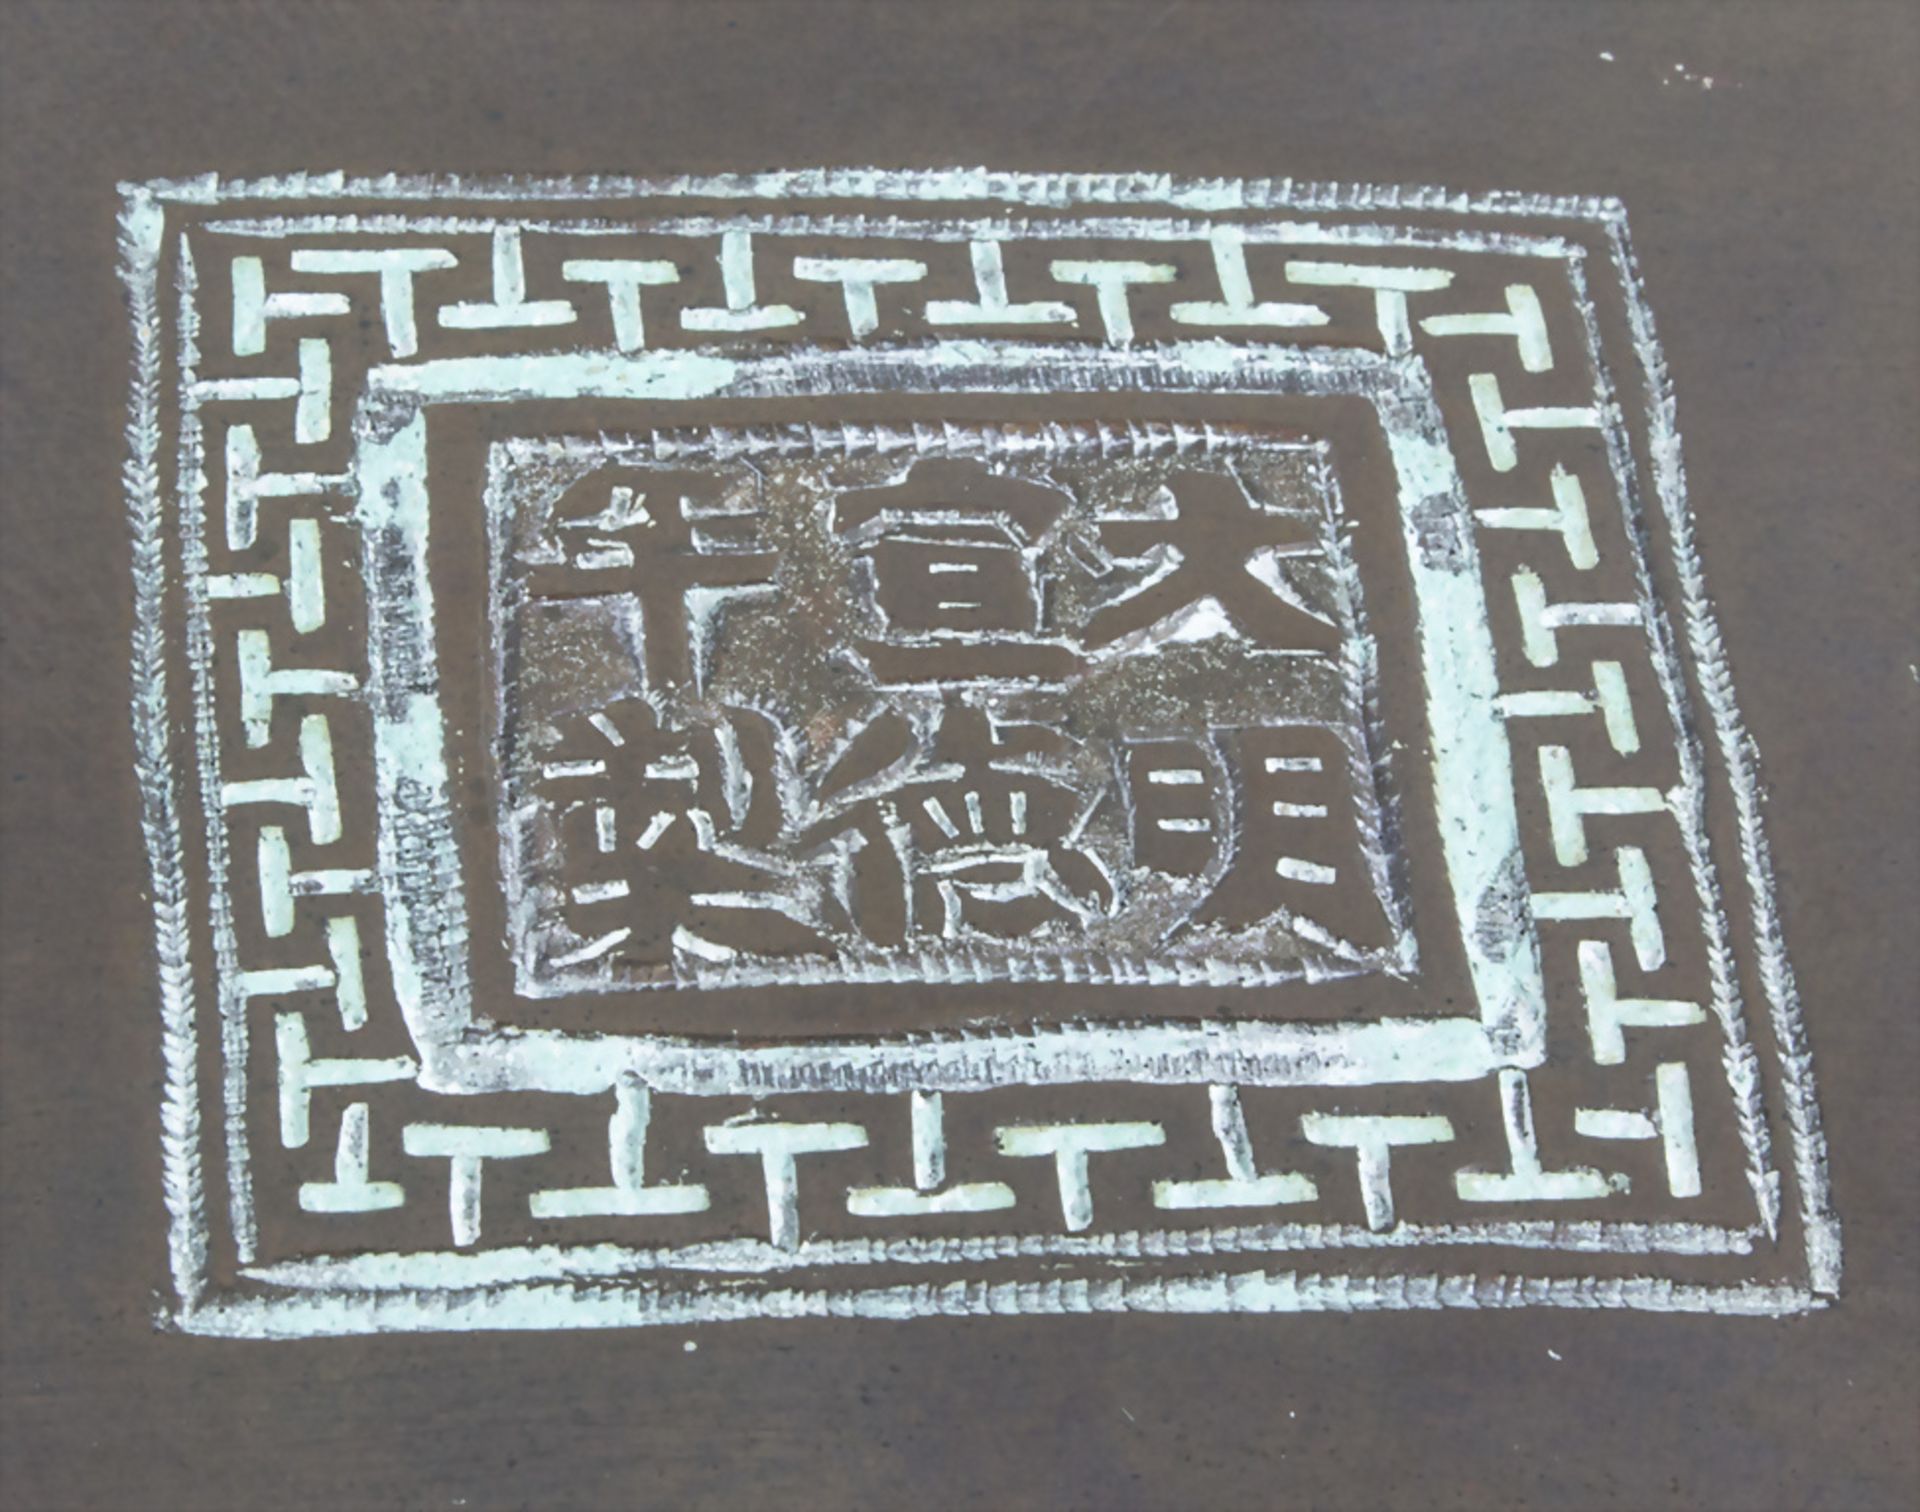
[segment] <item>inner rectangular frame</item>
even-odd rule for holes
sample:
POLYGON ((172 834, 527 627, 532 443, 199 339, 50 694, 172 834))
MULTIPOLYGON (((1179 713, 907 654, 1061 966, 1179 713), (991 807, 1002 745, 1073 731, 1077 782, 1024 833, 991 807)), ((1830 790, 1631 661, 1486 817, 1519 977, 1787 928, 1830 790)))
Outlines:
MULTIPOLYGON (((634 434, 512 436, 489 445, 485 483, 490 617, 499 626, 519 610, 506 555, 517 512, 525 507, 516 484, 523 470, 563 469, 569 475, 604 466, 668 470, 813 459, 829 463, 912 461, 934 457, 996 462, 1082 463, 1119 457, 1183 460, 1202 450, 1209 461, 1295 454, 1326 460, 1328 443, 1236 424, 1219 427, 1160 422, 942 422, 696 426, 634 434)), ((940 957, 924 950, 908 961, 817 956, 797 957, 792 968, 757 960, 749 967, 696 961, 672 982, 560 985, 534 979, 516 941, 509 939, 515 994, 548 1001, 577 993, 623 995, 653 991, 892 985, 984 987, 995 984, 1260 988, 1378 977, 1412 980, 1421 970, 1400 864, 1382 854, 1368 881, 1392 936, 1346 960, 1312 957, 1299 961, 1174 958, 1164 962, 1114 948, 1057 946, 1031 955, 940 957)), ((1361 603, 1342 634, 1365 651, 1342 668, 1367 776, 1352 789, 1365 823, 1377 831, 1392 800, 1387 757, 1363 713, 1377 701, 1377 651, 1361 603)), ((509 770, 496 769, 493 780, 501 818, 499 861, 509 932, 524 899, 516 869, 520 793, 509 770)), ((497 641, 491 708, 478 717, 490 725, 499 762, 508 666, 497 641)), ((1330 536, 1337 536, 1344 518, 1338 485, 1328 472, 1314 488, 1330 536)))
POLYGON ((1424 364, 1354 351, 1186 342, 1141 353, 978 341, 926 349, 733 356, 711 351, 526 357, 503 364, 468 357, 373 369, 356 423, 355 471, 367 582, 380 872, 387 903, 389 959, 399 1005, 422 1058, 421 1083, 432 1091, 534 1090, 593 1095, 630 1073, 660 1091, 701 1094, 827 1090, 947 1090, 1101 1080, 1341 1085, 1470 1080, 1545 1059, 1544 984, 1519 855, 1511 753, 1497 702, 1493 652, 1470 515, 1424 364), (427 551, 426 411, 434 405, 600 399, 669 405, 694 400, 939 395, 1223 394, 1359 398, 1372 405, 1387 439, 1418 612, 1419 659, 1448 892, 1479 1015, 1312 1025, 1255 1019, 1044 1027, 1019 1036, 1002 1031, 753 1046, 665 1035, 613 1035, 499 1028, 473 1010, 459 851, 452 830, 427 551))

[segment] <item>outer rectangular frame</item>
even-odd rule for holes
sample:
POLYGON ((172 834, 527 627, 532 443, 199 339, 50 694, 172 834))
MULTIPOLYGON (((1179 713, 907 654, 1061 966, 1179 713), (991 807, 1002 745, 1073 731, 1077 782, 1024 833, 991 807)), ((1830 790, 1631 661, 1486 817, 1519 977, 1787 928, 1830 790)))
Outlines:
MULTIPOLYGON (((1438 190, 1047 175, 835 173, 831 171, 649 184, 621 179, 532 183, 294 177, 250 185, 198 180, 128 186, 121 224, 136 353, 126 481, 136 557, 135 745, 154 886, 166 1067, 166 1179, 179 1327, 217 1334, 313 1333, 395 1327, 536 1327, 787 1314, 892 1316, 989 1311, 1149 1310, 1558 1305, 1771 1313, 1804 1309, 1838 1288, 1839 1249, 1797 990, 1784 953, 1751 747, 1741 723, 1696 557, 1666 371, 1617 202, 1513 195, 1465 196, 1438 190), (1603 236, 1649 396, 1644 445, 1679 584, 1679 619, 1733 798, 1761 980, 1780 1066, 1808 1271, 1805 1284, 1692 1285, 1654 1280, 1594 1281, 1450 1275, 1353 1280, 1253 1271, 1142 1281, 1123 1276, 1089 1283, 977 1283, 808 1290, 642 1284, 584 1291, 571 1281, 519 1278, 431 1296, 350 1289, 275 1296, 209 1294, 187 882, 179 869, 180 819, 169 737, 163 614, 169 587, 161 533, 158 273, 167 202, 207 205, 230 199, 549 200, 687 196, 708 199, 980 200, 1048 207, 1166 205, 1203 214, 1327 209, 1488 220, 1540 214, 1594 223, 1603 236)), ((391 446, 418 418, 394 418, 417 404, 474 395, 471 375, 450 364, 427 386, 400 379, 363 418, 372 445, 357 466, 362 485, 395 483, 391 446)), ((575 379, 611 397, 647 398, 688 374, 683 356, 678 379, 643 361, 575 379)), ((1642 507, 1618 407, 1605 420, 1630 525, 1642 507)), ((405 745, 406 720, 425 716, 403 696, 382 714, 384 761, 405 745)), ((460 1081, 460 1056, 430 1036, 426 1084, 460 1081)), ((1576 286, 1584 285, 1583 253, 1534 241, 1533 255, 1564 256, 1576 286)), ((1515 250, 1526 241, 1495 229, 1466 233, 1486 250, 1515 250)), ((1439 460, 1402 458, 1402 482, 1439 460)), ((717 391, 729 390, 738 370, 708 370, 717 391)), ((409 529, 407 501, 392 524, 409 529)))

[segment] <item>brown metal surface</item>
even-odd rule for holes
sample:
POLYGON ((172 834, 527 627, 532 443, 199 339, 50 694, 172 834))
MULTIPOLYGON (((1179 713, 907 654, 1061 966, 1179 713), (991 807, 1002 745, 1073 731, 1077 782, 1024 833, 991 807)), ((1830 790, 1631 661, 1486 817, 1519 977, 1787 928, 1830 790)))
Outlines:
POLYGON ((0 1065, 5 1194, 0 1214, 0 1507, 1232 1507, 1897 1508, 1915 1499, 1915 1001, 1916 533, 1916 18, 1908 5, 1174 5, 56 4, 11 3, 0 18, 5 348, 0 745, 0 1065), (1766 780, 1785 925, 1807 1006, 1849 1263, 1836 1305, 1791 1321, 1576 1312, 759 1322, 705 1328, 232 1343, 154 1331, 164 1270, 151 925, 128 751, 129 564, 120 485, 127 340, 115 261, 116 181, 204 172, 672 173, 874 163, 1250 175, 1616 195, 1625 202, 1678 389, 1702 552, 1766 780))

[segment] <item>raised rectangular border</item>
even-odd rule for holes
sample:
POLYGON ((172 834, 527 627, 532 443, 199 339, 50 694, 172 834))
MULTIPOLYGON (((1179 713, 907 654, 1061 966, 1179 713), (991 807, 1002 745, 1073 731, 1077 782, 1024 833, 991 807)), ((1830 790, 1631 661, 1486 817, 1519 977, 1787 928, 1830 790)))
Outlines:
POLYGON ((225 186, 213 178, 126 187, 122 218, 124 270, 134 328, 135 374, 129 421, 128 504, 134 539, 137 620, 134 643, 136 768, 153 871, 166 1069, 166 1180, 180 1326, 218 1333, 326 1332, 395 1327, 538 1327, 739 1315, 1104 1310, 1292 1310, 1322 1307, 1573 1305, 1768 1313, 1802 1310, 1838 1289, 1839 1248, 1799 999, 1783 945, 1753 753, 1733 698, 1717 627, 1701 581, 1666 370, 1617 201, 1253 181, 1182 182, 1156 176, 843 173, 830 170, 714 179, 490 181, 299 176, 225 186), (179 867, 179 810, 169 758, 162 610, 166 587, 160 532, 160 325, 155 284, 166 199, 208 204, 227 198, 574 199, 619 195, 1001 201, 1049 206, 1158 203, 1205 211, 1307 208, 1572 217, 1600 225, 1628 312, 1634 345, 1651 403, 1646 419, 1652 474, 1679 578, 1682 621, 1720 754, 1730 775, 1763 986, 1780 1060, 1808 1264, 1809 1286, 1693 1286, 1649 1280, 1614 1282, 1448 1277, 1354 1281, 1253 1272, 1167 1281, 863 1289, 859 1291, 730 1293, 734 1305, 684 1312, 696 1293, 631 1288, 616 1297, 521 1283, 474 1297, 478 1315, 459 1305, 426 1309, 406 1298, 208 1299, 201 1173, 185 878, 179 867))
POLYGON ((679 352, 583 363, 571 357, 522 359, 508 394, 478 385, 464 360, 374 370, 356 427, 356 466, 369 600, 380 857, 399 1000, 430 1086, 584 1093, 608 1090, 622 1070, 640 1074, 655 1091, 694 1093, 732 1086, 794 1085, 792 1065, 808 1052, 817 1060, 803 1084, 814 1091, 890 1085, 945 1091, 1011 1084, 1134 1079, 1147 1064, 1180 1064, 1184 1079, 1261 1085, 1482 1079, 1500 1065, 1536 1065, 1545 1054, 1545 993, 1530 919, 1485 920, 1481 903, 1519 847, 1511 756, 1502 719, 1469 512, 1424 374, 1387 359, 1252 345, 1227 361, 1206 345, 1109 356, 1101 365, 1072 350, 957 342, 960 352, 850 352, 735 359, 679 352), (1347 395, 1371 401, 1387 434, 1398 481, 1403 538, 1420 605, 1420 650, 1445 869, 1480 1016, 1330 1026, 1229 1019, 1154 1029, 1089 1027, 1013 1037, 998 1033, 745 1049, 662 1036, 637 1036, 618 1058, 608 1037, 594 1036, 584 1055, 568 1037, 546 1032, 487 1033, 470 998, 460 861, 445 797, 449 787, 431 601, 422 593, 429 536, 425 408, 452 395, 462 403, 608 397, 717 397, 908 392, 916 381, 939 393, 1222 392, 1347 395), (1451 523, 1467 549, 1437 554, 1424 546, 1417 521, 1451 523), (420 885, 400 889, 394 879, 426 858, 434 870, 420 885), (675 375, 689 366, 698 377, 693 394, 675 394, 675 375))

